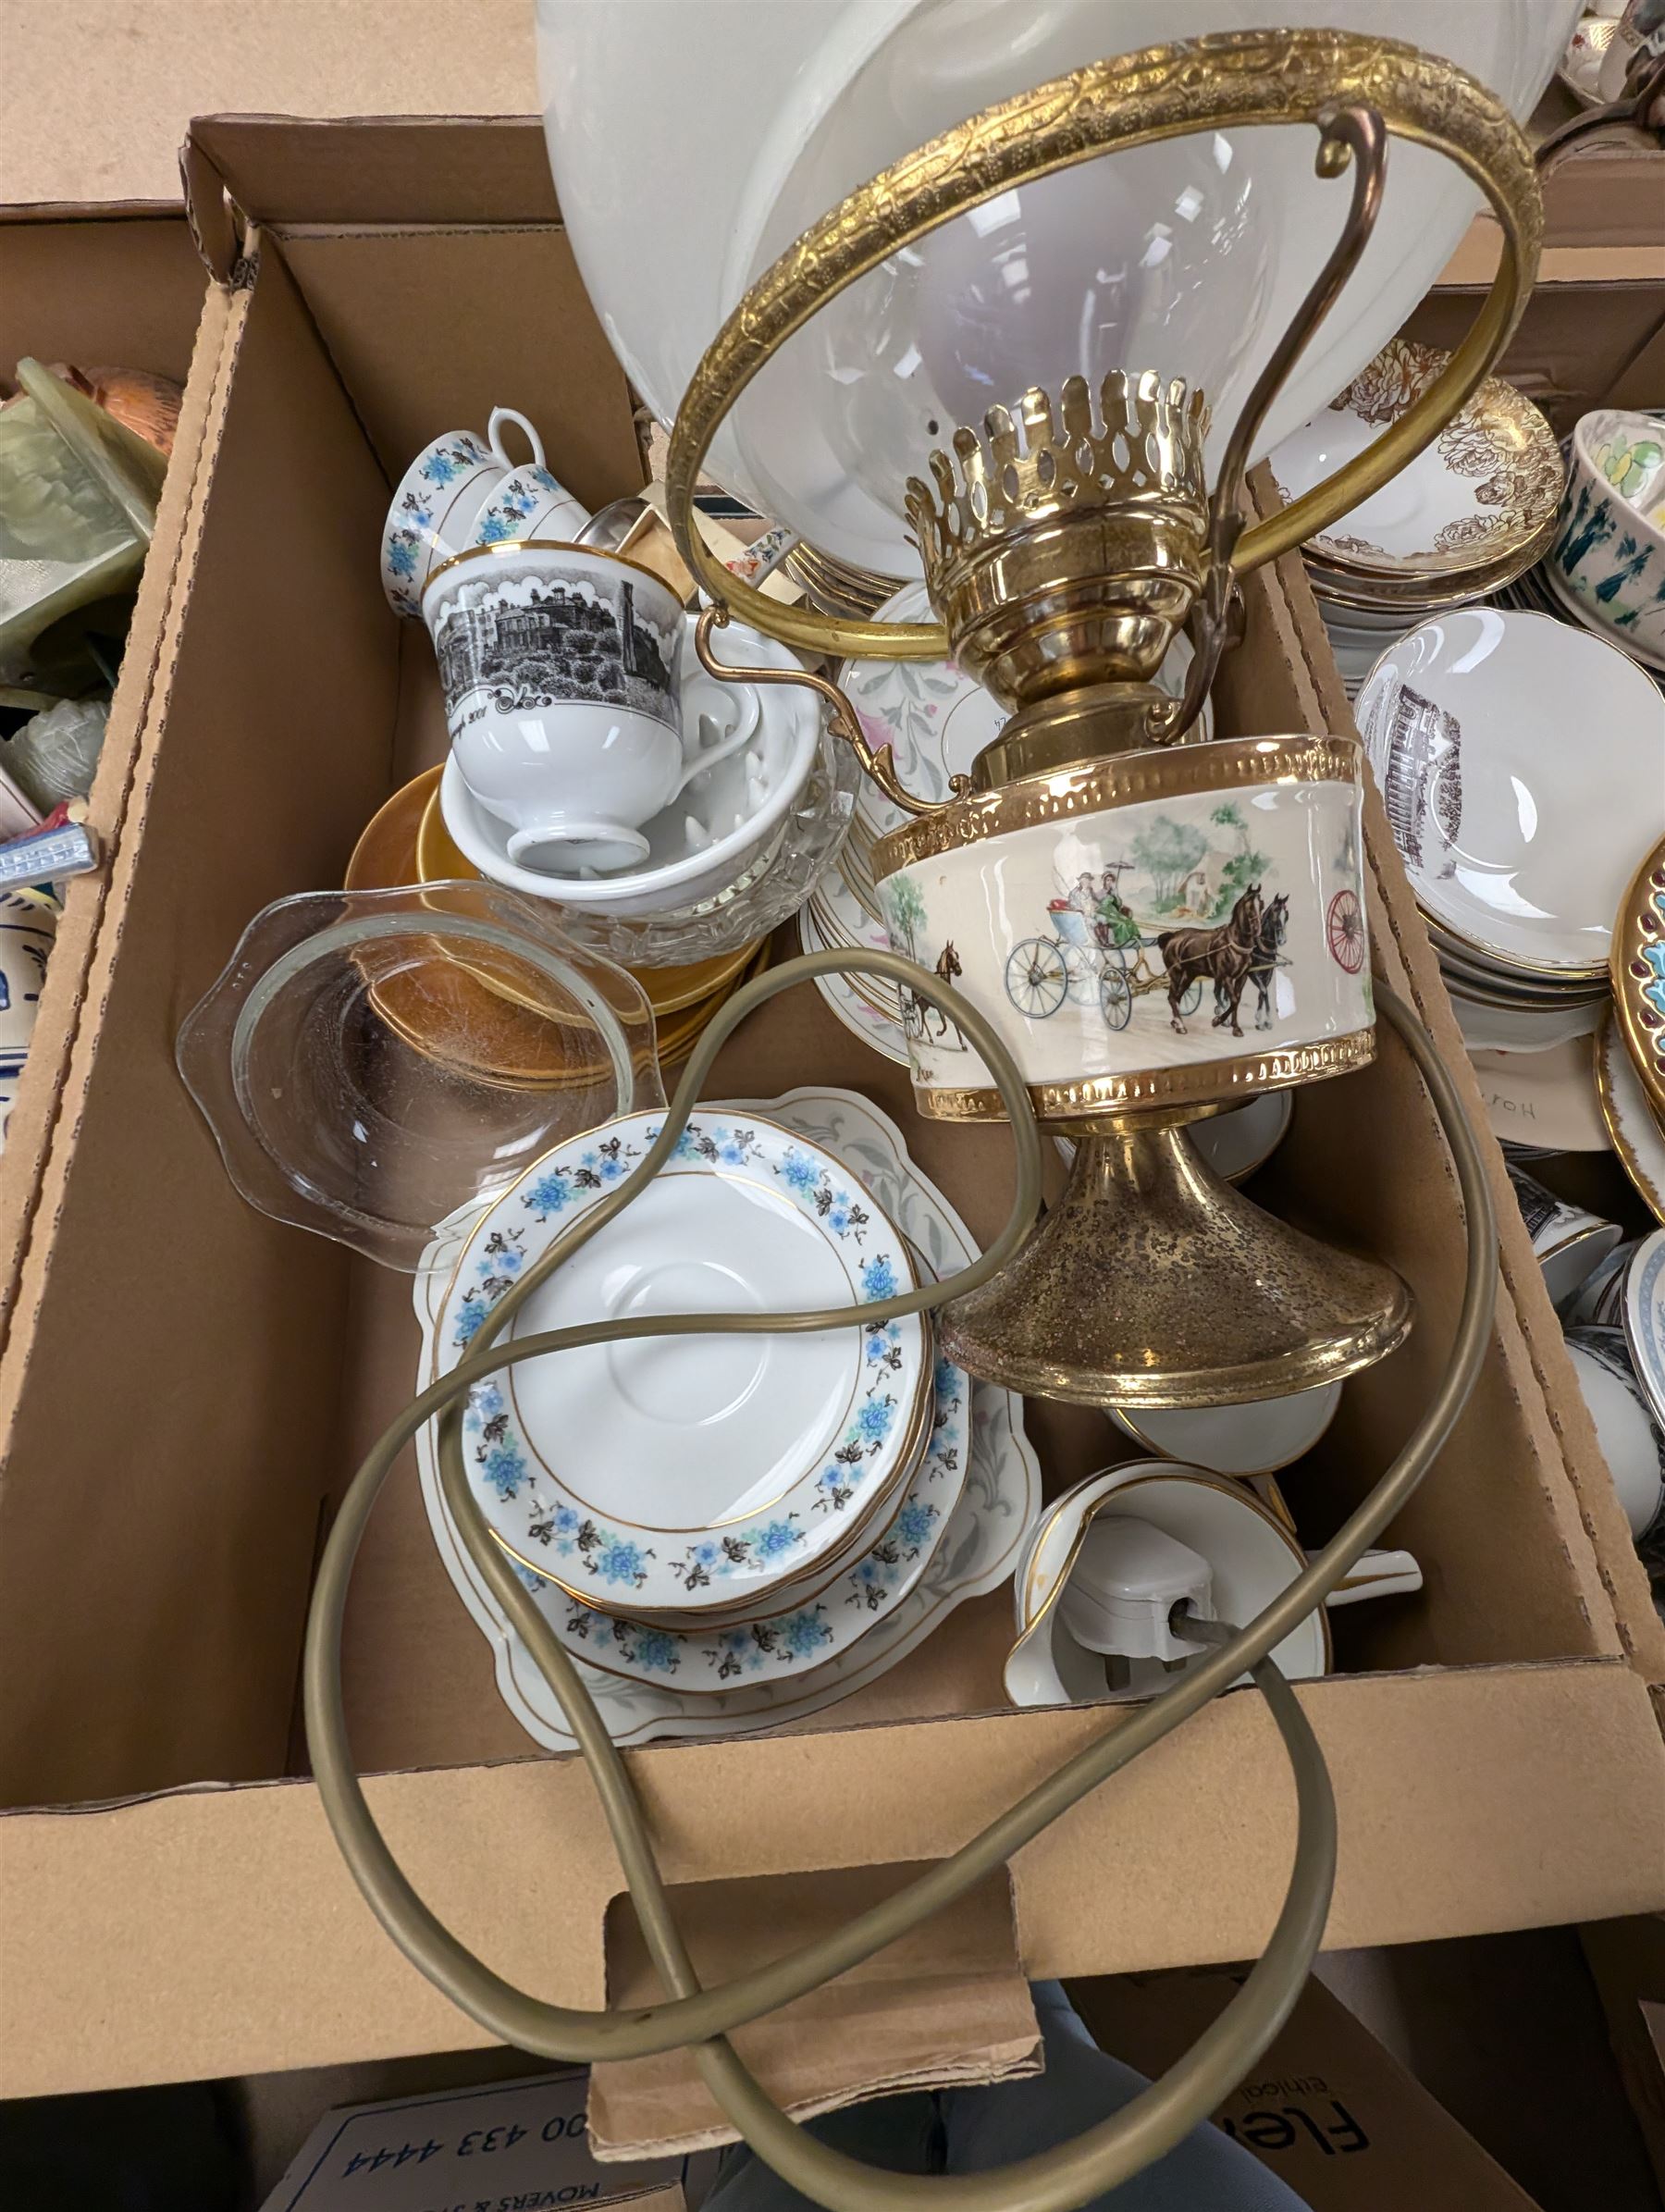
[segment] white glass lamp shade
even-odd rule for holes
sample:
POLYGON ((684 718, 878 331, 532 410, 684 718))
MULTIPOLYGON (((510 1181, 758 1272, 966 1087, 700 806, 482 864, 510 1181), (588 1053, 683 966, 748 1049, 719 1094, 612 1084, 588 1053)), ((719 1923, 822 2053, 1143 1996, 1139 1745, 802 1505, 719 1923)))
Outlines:
MULTIPOLYGON (((1460 64, 1523 119, 1552 74, 1579 10, 1575 0, 539 0, 537 33, 546 129, 559 197, 586 281, 628 376, 667 425, 705 348, 753 280, 787 244, 857 185, 966 117, 1093 60, 1212 32, 1328 27, 1405 41, 1460 64)), ((1095 385, 1114 366, 1183 377, 1213 404, 1212 469, 1246 394, 1339 234, 1349 186, 1314 179, 1315 132, 1305 125, 1206 133, 1111 155, 1010 192, 956 218, 853 286, 783 349, 743 397, 710 454, 712 476, 841 560, 898 576, 919 573, 902 514, 903 483, 954 428, 1036 384, 1054 390, 1073 373, 1095 385)), ((1440 155, 1395 141, 1380 217, 1359 270, 1265 417, 1257 459, 1341 389, 1399 327, 1439 273, 1480 203, 1476 191, 1440 155)))

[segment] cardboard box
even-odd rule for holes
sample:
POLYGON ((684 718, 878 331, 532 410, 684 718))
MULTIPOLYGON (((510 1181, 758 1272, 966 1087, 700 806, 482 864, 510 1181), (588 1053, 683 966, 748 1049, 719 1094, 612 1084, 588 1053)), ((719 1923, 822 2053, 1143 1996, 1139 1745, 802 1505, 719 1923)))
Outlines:
MULTIPOLYGON (((0 1488, 1 1896, 27 1903, 0 1913, 0 2094, 255 2071, 485 2043, 393 1950, 359 1900, 328 1837, 294 1724, 297 1661, 318 1536, 361 1451, 409 1393, 415 1351, 406 1281, 252 1212, 235 1194, 172 1067, 175 1029, 266 899, 338 881, 362 821, 445 742, 428 641, 387 612, 373 556, 389 483, 426 437, 509 402, 539 420, 562 478, 593 501, 640 481, 630 396, 581 289, 532 121, 312 124, 261 118, 203 122, 190 152, 193 220, 216 270, 191 377, 193 446, 171 591, 154 615, 128 819, 90 954, 87 1001, 31 1210, 0 1391, 8 1474, 0 1488)), ((1301 1691, 1335 1778, 1343 1843, 1329 1941, 1353 1946, 1654 1909, 1665 1902, 1665 1755, 1649 1699, 1665 1649, 1497 1160, 1504 1254, 1492 1356, 1443 1460, 1392 1534, 1425 1564, 1419 1600, 1337 1616, 1341 1672, 1301 1691)), ((407 1469, 392 1484, 362 1553, 346 1640, 352 1737, 391 1844, 437 1912, 518 1982, 568 2005, 603 2001, 621 1879, 581 1765, 533 1756, 494 1692, 489 1655, 444 1579, 407 1469)), ((751 1956, 784 1948, 827 1870, 871 1868, 888 1881, 953 1847, 1121 1713, 1003 1710, 1008 1594, 967 1606, 904 1666, 800 1732, 632 1753, 673 1886, 771 1879, 751 1956)), ((1288 1879, 1292 1792, 1268 1715, 1248 1691, 1226 1698, 1026 1849, 1011 1869, 1018 1946, 1030 1973, 1083 1973, 1244 1958, 1264 1943, 1288 1879)), ((1388 1037, 1370 1072, 1307 1089, 1263 1195, 1318 1231, 1379 1253, 1412 1280, 1421 1320, 1406 1350, 1356 1383, 1295 1498, 1312 1537, 1326 1534, 1391 1456, 1447 1353, 1462 1246, 1453 1185, 1431 1113, 1402 1052, 1388 1037)), ((778 1003, 734 1039, 712 1078, 717 1094, 763 1095, 794 1081, 844 1081, 876 1097, 980 1235, 993 1230, 1009 1190, 1005 1136, 918 1122, 903 1077, 839 1030, 808 988, 778 1003)), ((1220 726, 1250 733, 1346 725, 1346 707, 1297 562, 1251 581, 1249 637, 1221 680, 1220 726)), ((1374 801, 1371 902, 1381 970, 1421 1008, 1474 1101, 1437 974, 1374 801)), ((1030 1426, 1055 1486, 1116 1455, 1098 1417, 1036 1406, 1030 1426)))
MULTIPOLYGON (((586 2113, 587 2072, 575 2069, 347 2107, 323 2115, 262 2205, 262 2212, 539 2212, 560 2206, 631 2201, 642 2212, 684 2212, 691 2161, 681 2156, 603 2169, 591 2155, 586 2113)), ((691 2178, 698 2189, 709 2181, 716 2161, 707 2156, 691 2178)))
MULTIPOLYGON (((1534 2201, 1330 1992, 1315 1978, 1309 1982, 1290 2019, 1247 2079, 1215 2116, 1215 2124, 1255 2155, 1314 2212, 1535 2212, 1534 2201)), ((1116 1978, 1071 1984, 1069 1994, 1101 2046, 1153 2077, 1185 2053, 1237 1994, 1238 1980, 1220 1974, 1169 1974, 1141 1979, 1116 1978)))
POLYGON ((1663 2197, 1665 2193, 1665 1916, 1656 1915, 1585 1926, 1581 1932, 1584 1951, 1603 2006, 1614 2058, 1663 2197))

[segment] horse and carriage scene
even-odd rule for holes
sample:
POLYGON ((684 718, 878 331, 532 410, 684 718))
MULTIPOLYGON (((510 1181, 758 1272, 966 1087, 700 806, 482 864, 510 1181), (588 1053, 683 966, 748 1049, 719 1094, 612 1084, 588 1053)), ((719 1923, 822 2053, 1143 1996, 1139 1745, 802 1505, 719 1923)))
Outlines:
POLYGON ((1213 809, 1208 828, 1230 834, 1230 845, 1208 835, 1200 825, 1163 814, 1139 830, 1127 855, 1079 871, 1047 905, 1044 932, 1020 941, 1006 958, 1005 985, 1009 1003, 1028 1019, 1047 1019, 1067 1004, 1096 1006, 1109 1030, 1126 1030, 1139 999, 1157 993, 1172 1029, 1181 1034, 1205 1007, 1212 1025, 1240 1038, 1245 1011, 1258 1031, 1275 1026, 1277 971, 1289 964, 1282 950, 1288 928, 1289 895, 1268 895, 1264 880, 1274 864, 1252 846, 1240 808, 1228 801, 1213 809))

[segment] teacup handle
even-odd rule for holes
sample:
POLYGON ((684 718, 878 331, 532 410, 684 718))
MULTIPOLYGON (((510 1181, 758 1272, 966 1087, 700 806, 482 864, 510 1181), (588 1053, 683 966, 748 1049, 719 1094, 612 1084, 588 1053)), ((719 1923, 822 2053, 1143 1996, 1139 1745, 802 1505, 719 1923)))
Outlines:
MULTIPOLYGON (((763 714, 763 703, 749 684, 722 684, 723 692, 735 702, 742 713, 737 724, 719 746, 710 746, 706 752, 697 752, 681 772, 681 778, 671 797, 677 798, 697 776, 750 743, 763 714)), ((690 710, 695 713, 695 728, 698 728, 698 702, 684 693, 684 718, 690 710)))
POLYGON ((1424 1586, 1422 1568, 1412 1554, 1401 1550, 1371 1550, 1363 1554, 1350 1573, 1329 1593, 1325 1604, 1330 1609, 1384 1596, 1418 1592, 1424 1586))
POLYGON ((524 433, 532 450, 532 464, 541 469, 547 466, 541 438, 532 423, 523 414, 512 408, 497 407, 492 410, 488 422, 487 441, 496 458, 507 468, 526 464, 514 463, 505 450, 502 440, 502 427, 512 423, 524 433))

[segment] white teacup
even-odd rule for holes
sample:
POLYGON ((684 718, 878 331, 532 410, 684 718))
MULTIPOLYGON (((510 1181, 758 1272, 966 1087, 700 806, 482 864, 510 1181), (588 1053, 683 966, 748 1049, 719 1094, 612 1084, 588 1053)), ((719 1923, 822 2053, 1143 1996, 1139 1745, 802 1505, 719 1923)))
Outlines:
POLYGON ((1587 1327, 1567 1329, 1564 1340, 1600 1445, 1634 1538, 1657 1537, 1665 1526, 1665 1438, 1655 1424, 1648 1400, 1634 1372, 1622 1328, 1587 1327))
POLYGON ((1574 1297, 1592 1272, 1622 1242, 1622 1227, 1560 1200, 1514 1163, 1505 1165, 1552 1304, 1560 1307, 1574 1297))
POLYGON ((492 411, 485 439, 469 430, 454 430, 432 440, 411 463, 393 496, 383 530, 381 573, 385 592, 395 612, 414 619, 420 615, 422 592, 434 569, 473 543, 476 518, 492 493, 511 476, 528 473, 511 459, 504 443, 505 427, 515 425, 527 439, 532 458, 526 469, 546 472, 542 442, 533 425, 515 410, 499 407, 492 411))
POLYGON ((436 648, 457 769, 479 806, 508 828, 508 859, 557 876, 637 867, 651 849, 641 826, 667 807, 693 777, 745 746, 758 724, 758 708, 755 688, 722 690, 732 719, 712 745, 684 745, 678 677, 684 615, 678 597, 657 575, 619 555, 564 544, 516 541, 472 549, 434 570, 423 596, 423 613, 436 648))
POLYGON ((1111 1410, 1111 1418, 1126 1434, 1165 1457, 1217 1474, 1241 1477, 1271 1474, 1298 1461, 1320 1440, 1335 1416, 1343 1386, 1338 1380, 1285 1397, 1239 1404, 1192 1409, 1111 1410))
MULTIPOLYGON (((1151 1460, 1108 1470, 1076 1486, 1046 1509, 1019 1556, 1015 1586, 1018 1637, 1004 1671, 1006 1694, 1019 1707, 1154 1694, 1173 1671, 1203 1655, 1208 1646, 1185 1635, 1185 1616, 1245 1625, 1304 1569, 1307 1558, 1289 1526, 1243 1485, 1192 1467, 1151 1460)), ((1327 1606, 1421 1588, 1421 1569, 1407 1552, 1366 1552, 1327 1606)), ((1311 1678, 1327 1673, 1332 1653, 1323 1610, 1306 1616, 1271 1655, 1289 1679, 1311 1678)))
POLYGON ((1565 1309, 1564 1319, 1569 1326, 1622 1327, 1624 1309, 1627 1271, 1640 1246, 1640 1239, 1618 1244, 1590 1273, 1565 1309))
POLYGON ((538 461, 516 468, 492 487, 475 518, 471 540, 476 547, 513 540, 573 541, 590 519, 588 510, 564 488, 543 463, 540 451, 538 461))

